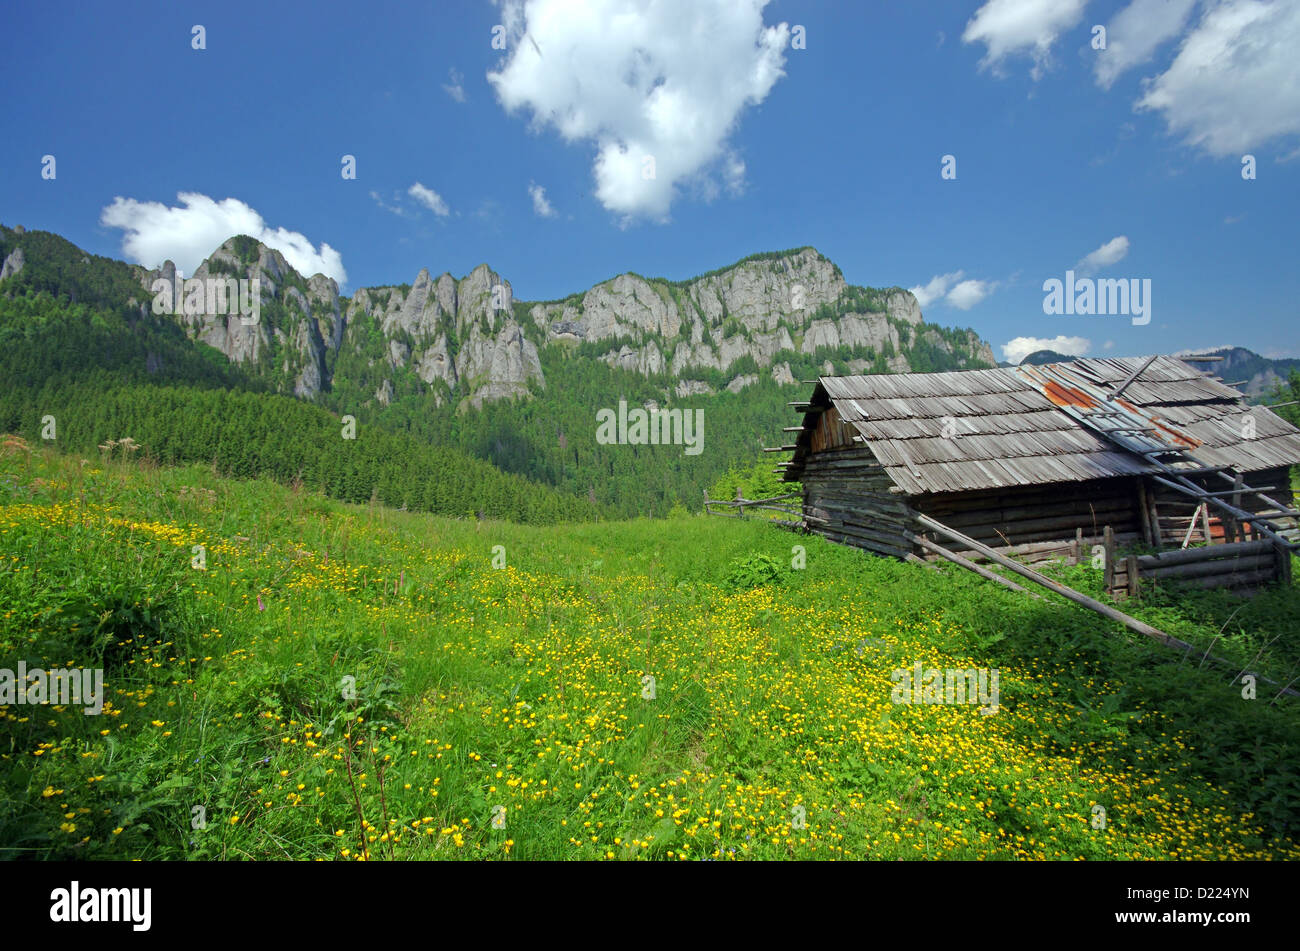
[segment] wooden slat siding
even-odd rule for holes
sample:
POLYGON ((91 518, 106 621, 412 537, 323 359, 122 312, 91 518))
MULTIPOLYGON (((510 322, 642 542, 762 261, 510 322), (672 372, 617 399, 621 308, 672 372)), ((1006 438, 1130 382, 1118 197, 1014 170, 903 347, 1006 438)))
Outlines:
POLYGON ((911 511, 902 497, 889 491, 893 484, 870 450, 857 446, 845 445, 809 455, 800 474, 803 491, 803 511, 805 523, 810 530, 831 540, 855 546, 880 554, 901 557, 915 553, 906 533, 911 525, 911 511))
POLYGON ((1118 537, 1141 537, 1140 508, 1132 480, 1107 479, 1086 483, 1056 486, 1029 486, 1014 490, 1000 490, 920 496, 910 500, 916 509, 993 548, 1001 548, 1049 542, 1058 542, 1062 551, 1069 550, 1079 528, 1090 543, 1099 543, 1105 526, 1110 525, 1118 537))
POLYGON ((819 414, 811 436, 811 452, 816 453, 854 447, 853 437, 857 432, 851 427, 844 423, 836 409, 832 407, 819 414))
MULTIPOLYGON (((1056 560, 1068 560, 1072 550, 1072 543, 1063 543, 1058 540, 1010 546, 981 542, 1002 555, 1013 558, 1025 564, 1036 564, 1042 562, 1056 560)), ((1116 534, 1115 541, 1117 546, 1122 548, 1141 543, 1141 537, 1135 534, 1116 534)), ((1085 561, 1090 561, 1092 546, 1104 544, 1101 535, 1091 538, 1085 536, 1085 561)), ((963 556, 973 561, 982 562, 986 560, 982 555, 969 551, 960 551, 963 556)), ((1122 581, 1125 568, 1122 559, 1116 566, 1116 574, 1122 581)))

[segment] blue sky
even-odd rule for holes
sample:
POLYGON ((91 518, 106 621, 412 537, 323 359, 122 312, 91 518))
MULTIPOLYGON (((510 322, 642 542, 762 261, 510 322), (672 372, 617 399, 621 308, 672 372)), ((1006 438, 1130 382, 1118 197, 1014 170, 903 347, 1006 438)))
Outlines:
POLYGON ((421 267, 460 276, 486 261, 526 300, 559 298, 622 272, 682 279, 757 252, 812 244, 836 262, 851 283, 917 288, 928 321, 975 328, 1001 356, 1020 357, 1038 342, 1083 355, 1129 355, 1235 343, 1271 355, 1300 355, 1300 64, 1300 2, 1285 0, 988 0, 883 3, 734 0, 625 0, 342 4, 314 3, 27 4, 10 10, 0 44, 9 77, 0 105, 0 222, 55 231, 90 251, 155 265, 163 255, 192 266, 233 230, 255 231, 302 269, 342 278, 343 288, 412 281, 421 267), (1104 277, 1151 280, 1151 319, 1045 315, 1043 282, 1072 268, 1104 277), (356 179, 341 177, 343 155, 356 156, 356 179), (941 177, 943 155, 955 157, 956 179, 941 177), (1243 154, 1255 156, 1255 178, 1243 179, 1243 154), (1093 49, 1096 25, 1106 26, 1106 50, 1093 49), (203 25, 206 49, 193 49, 193 25, 203 25), (55 178, 41 177, 45 155, 55 156, 55 178), (644 156, 655 158, 655 178, 645 178, 644 156))

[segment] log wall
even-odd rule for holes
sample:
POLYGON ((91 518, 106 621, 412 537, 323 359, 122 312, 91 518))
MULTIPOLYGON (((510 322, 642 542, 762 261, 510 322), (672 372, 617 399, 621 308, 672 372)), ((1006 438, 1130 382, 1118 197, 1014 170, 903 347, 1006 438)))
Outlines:
POLYGON ((905 557, 914 550, 905 533, 910 529, 912 512, 903 496, 889 491, 894 484, 885 473, 869 449, 845 447, 813 453, 806 458, 800 479, 803 489, 803 507, 804 519, 809 529, 834 541, 897 557, 905 557))
POLYGON ((1014 555, 1023 561, 1033 562, 1057 557, 1086 558, 1093 544, 1102 544, 1105 527, 1111 526, 1117 545, 1131 544, 1142 539, 1142 524, 1137 479, 1108 479, 1077 483, 929 495, 911 499, 914 508, 996 550, 1014 555))

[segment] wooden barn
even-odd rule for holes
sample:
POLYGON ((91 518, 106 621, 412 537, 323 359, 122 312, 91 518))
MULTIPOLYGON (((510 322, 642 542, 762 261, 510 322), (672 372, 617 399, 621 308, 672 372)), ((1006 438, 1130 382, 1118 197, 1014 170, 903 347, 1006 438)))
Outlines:
POLYGON ((1094 559, 1103 545, 1108 588, 1119 597, 1138 592, 1139 581, 1174 579, 1207 586, 1247 587, 1290 578, 1290 551, 1300 548, 1289 468, 1300 463, 1300 431, 1266 408, 1248 405, 1232 387, 1176 358, 1158 356, 952 372, 819 378, 808 401, 791 404, 804 415, 792 444, 773 450, 794 452, 782 468, 785 480, 801 482, 803 526, 833 540, 909 560, 946 558, 978 571, 978 560, 1094 559))

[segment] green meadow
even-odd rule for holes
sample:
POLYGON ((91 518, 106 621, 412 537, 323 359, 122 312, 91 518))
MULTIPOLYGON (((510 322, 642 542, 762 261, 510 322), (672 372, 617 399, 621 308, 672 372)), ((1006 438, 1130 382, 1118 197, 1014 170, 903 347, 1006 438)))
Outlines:
MULTIPOLYGON (((1033 601, 954 568, 932 569, 881 559, 754 520, 682 517, 532 526, 438 516, 342 502, 275 483, 221 478, 208 467, 153 468, 136 460, 62 454, 7 438, 0 461, 0 669, 103 669, 103 712, 90 716, 77 704, 9 702, 0 706, 0 854, 7 858, 166 859, 1021 859, 1300 858, 1300 720, 1295 699, 1276 694, 1300 669, 1300 597, 1274 588, 1246 601, 1227 594, 1152 591, 1124 609, 1197 647, 1184 657, 1052 596, 1033 601), (999 706, 894 702, 895 670, 923 667, 998 671, 999 706), (1244 669, 1261 675, 1253 694, 1237 675, 1244 669), (1210 646, 1238 669, 1203 660, 1210 646)), ((1101 572, 1080 566, 1053 570, 1065 582, 1099 597, 1101 572)))

